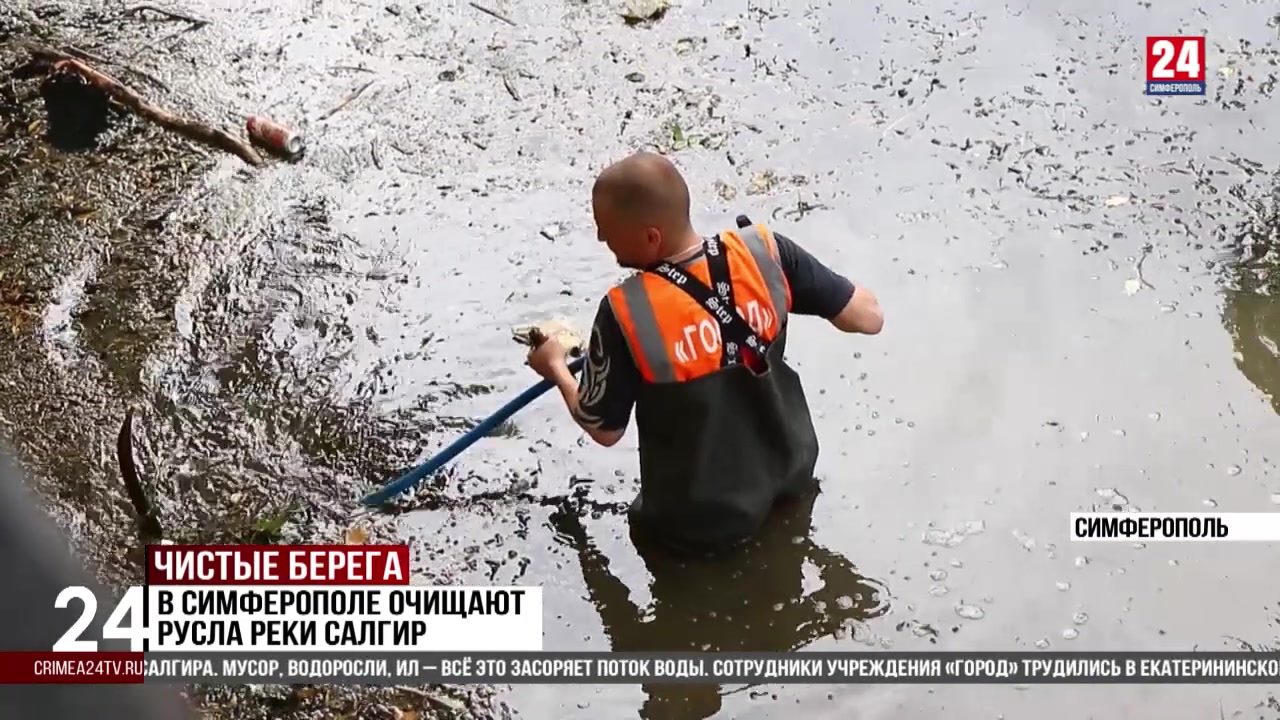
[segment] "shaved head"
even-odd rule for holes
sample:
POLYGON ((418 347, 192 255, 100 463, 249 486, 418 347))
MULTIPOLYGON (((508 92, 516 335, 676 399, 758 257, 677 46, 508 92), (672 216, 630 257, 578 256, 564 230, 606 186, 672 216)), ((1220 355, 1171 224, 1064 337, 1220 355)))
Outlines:
POLYGON ((637 153, 611 165, 600 174, 593 189, 593 197, 606 201, 617 211, 635 221, 662 227, 680 226, 689 222, 690 198, 687 184, 675 166, 667 159, 657 154, 641 152, 637 153))
POLYGON ((593 188, 593 209, 602 240, 608 244, 620 263, 626 267, 643 268, 681 249, 693 235, 690 217, 690 196, 687 184, 676 167, 663 156, 641 151, 607 167, 598 177, 593 188))

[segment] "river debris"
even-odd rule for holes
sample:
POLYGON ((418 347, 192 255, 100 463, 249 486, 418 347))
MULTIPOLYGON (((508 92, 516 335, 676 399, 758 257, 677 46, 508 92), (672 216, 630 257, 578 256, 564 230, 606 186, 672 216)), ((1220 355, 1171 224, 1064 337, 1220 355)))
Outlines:
POLYGON ((1271 280, 1276 274, 1274 270, 1280 257, 1280 176, 1265 176, 1265 181, 1273 185, 1256 200, 1246 202, 1239 200, 1247 195, 1247 189, 1243 185, 1232 188, 1226 196, 1235 199, 1238 205, 1246 209, 1247 215, 1233 231, 1223 231, 1223 238, 1228 250, 1240 260, 1234 266, 1254 271, 1265 270, 1260 276, 1255 272, 1244 273, 1254 280, 1268 280, 1253 290, 1267 293, 1271 292, 1271 280))
MULTIPOLYGON (((438 511, 473 512, 486 508, 515 506, 553 508, 561 512, 582 516, 589 514, 595 517, 608 516, 621 517, 629 513, 631 502, 597 500, 589 497, 589 485, 579 485, 569 492, 550 495, 534 493, 518 487, 530 484, 526 482, 514 482, 512 487, 458 496, 447 496, 441 490, 441 486, 460 484, 453 470, 445 467, 436 476, 445 480, 435 480, 432 485, 423 484, 411 492, 402 493, 378 508, 387 518, 418 511, 438 511)), ((480 480, 479 475, 470 479, 480 480)))
POLYGON ((48 74, 40 86, 40 93, 44 101, 48 118, 48 137, 55 146, 72 149, 87 149, 96 145, 99 136, 108 129, 110 102, 108 95, 90 83, 78 73, 56 71, 48 74))
POLYGON ((516 102, 520 102, 522 98, 516 87, 512 73, 507 72, 502 74, 502 81, 505 89, 508 93, 516 102))
POLYGON ((426 700, 446 711, 457 713, 465 711, 466 707, 463 703, 457 700, 438 693, 432 693, 421 689, 408 686, 395 686, 393 689, 398 692, 412 695, 426 700))
POLYGON ((557 339, 570 357, 579 357, 584 351, 586 344, 580 334, 567 321, 551 320, 536 324, 519 326, 512 328, 512 337, 517 343, 533 348, 541 345, 546 339, 553 338, 557 339))
POLYGON ((126 72, 150 83, 163 90, 170 89, 167 84, 150 74, 120 62, 105 58, 73 45, 68 45, 63 47, 66 53, 79 59, 103 65, 114 65, 126 72))
POLYGON ((770 192, 780 183, 780 179, 772 170, 766 170, 753 173, 749 181, 747 191, 747 195, 762 195, 770 192))
POLYGON ((124 10, 123 14, 136 16, 148 12, 161 16, 162 19, 170 21, 177 21, 190 23, 193 27, 190 29, 196 29, 208 25, 209 21, 153 6, 151 5, 138 5, 124 10))
POLYGON ((626 24, 632 26, 651 23, 663 18, 670 7, 670 2, 666 0, 628 0, 621 14, 626 24))
POLYGON ((369 534, 368 530, 361 526, 357 525, 347 529, 344 535, 344 544, 351 545, 361 545, 367 543, 369 538, 369 534))
POLYGON ((144 543, 162 541, 164 533, 141 482, 133 455, 132 432, 133 410, 129 409, 126 414, 117 438, 117 457, 123 481, 130 501, 135 511, 137 524, 144 543))
MULTIPOLYGON (((76 75, 83 81, 86 97, 95 97, 100 93, 124 108, 164 128, 197 142, 234 154, 247 163, 256 167, 264 164, 262 157, 248 144, 224 131, 200 122, 180 117, 147 101, 135 91, 109 75, 64 52, 31 43, 23 43, 33 59, 20 70, 23 77, 30 77, 42 70, 46 72, 49 79, 70 74, 76 75)), ((50 127, 67 118, 50 116, 50 127)), ((63 105, 55 105, 49 109, 68 109, 63 105)), ((73 80, 63 79, 68 86, 73 80)))
POLYGON ((655 143, 657 151, 664 154, 692 148, 700 148, 714 150, 720 149, 728 140, 728 135, 722 132, 692 133, 686 133, 685 128, 681 126, 679 122, 673 120, 666 125, 659 141, 655 143))
POLYGON ((346 97, 337 105, 328 111, 319 118, 320 121, 325 120, 342 110, 357 99, 374 84, 375 80, 370 80, 362 85, 357 89, 346 97))
POLYGON ((1151 243, 1145 243, 1138 258, 1134 265, 1135 276, 1127 280, 1124 285, 1125 293, 1130 296, 1134 295, 1144 287, 1155 291, 1155 287, 1151 283, 1147 281, 1143 273, 1143 264, 1154 248, 1151 243))
POLYGON ((304 151, 305 147, 302 137, 298 134, 277 122, 261 116, 250 116, 246 122, 246 130, 251 142, 276 155, 290 159, 296 158, 304 151))
MULTIPOLYGON (((117 437, 117 460, 130 502, 134 509, 141 539, 144 544, 168 544, 175 540, 183 542, 211 542, 215 544, 275 544, 289 539, 289 525, 297 523, 299 513, 305 510, 305 503, 293 492, 282 497, 268 496, 255 503, 238 491, 229 494, 229 500, 240 512, 210 517, 203 527, 177 528, 168 533, 164 532, 155 510, 148 497, 134 458, 132 433, 133 411, 129 409, 117 437)), ((353 528, 347 531, 349 541, 357 530, 367 540, 371 534, 368 528, 353 528)), ((200 499, 192 498, 197 505, 200 499)))
POLYGON ((807 215, 819 210, 828 210, 831 208, 823 203, 815 202, 811 203, 805 200, 801 197, 797 195, 797 201, 795 206, 781 206, 772 210, 771 217, 775 222, 780 214, 788 219, 795 221, 801 220, 807 215))
POLYGON ((493 10, 474 2, 467 3, 473 8, 492 17, 509 25, 514 26, 518 25, 513 20, 493 10))

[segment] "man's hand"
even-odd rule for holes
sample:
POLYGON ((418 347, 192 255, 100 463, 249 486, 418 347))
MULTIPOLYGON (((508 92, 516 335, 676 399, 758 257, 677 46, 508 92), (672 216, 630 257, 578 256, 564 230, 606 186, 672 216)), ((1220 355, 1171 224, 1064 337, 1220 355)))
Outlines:
POLYGON ((532 369, 545 379, 554 382, 568 374, 566 358, 567 352, 561 343, 554 337, 545 337, 529 352, 527 360, 532 369))
POLYGON ((539 375, 556 386, 576 423, 597 443, 607 447, 616 444, 624 434, 625 428, 617 430, 602 430, 584 422, 578 414, 579 396, 579 385, 568 365, 567 358, 572 348, 581 348, 577 335, 560 333, 553 325, 551 334, 547 332, 546 327, 532 326, 517 333, 517 339, 530 344, 533 349, 528 353, 527 363, 539 375), (567 337, 563 342, 560 337, 567 337))

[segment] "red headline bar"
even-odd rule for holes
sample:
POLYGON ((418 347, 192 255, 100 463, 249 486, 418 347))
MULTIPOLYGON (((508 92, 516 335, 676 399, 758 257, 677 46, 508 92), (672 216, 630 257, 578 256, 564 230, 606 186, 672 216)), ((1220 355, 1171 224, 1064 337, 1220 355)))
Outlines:
POLYGON ((152 545, 147 548, 147 580, 149 584, 190 585, 251 585, 255 584, 316 585, 407 585, 409 581, 409 554, 407 545, 302 545, 282 546, 260 545, 152 545))
POLYGON ((123 684, 142 683, 144 678, 144 652, 0 652, 0 684, 123 684))

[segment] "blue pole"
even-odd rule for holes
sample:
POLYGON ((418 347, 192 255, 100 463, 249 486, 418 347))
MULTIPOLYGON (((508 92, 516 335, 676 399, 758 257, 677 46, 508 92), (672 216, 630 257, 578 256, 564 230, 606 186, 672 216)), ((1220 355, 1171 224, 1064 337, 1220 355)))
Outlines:
MULTIPOLYGON (((396 495, 411 489, 425 478, 441 468, 476 442, 489 434, 502 423, 553 387, 553 383, 544 379, 517 396, 492 415, 430 459, 379 490, 366 496, 362 501, 363 506, 374 507, 380 505, 396 495)), ((583 357, 569 362, 569 372, 576 374, 585 362, 583 357)))

